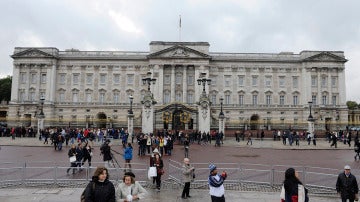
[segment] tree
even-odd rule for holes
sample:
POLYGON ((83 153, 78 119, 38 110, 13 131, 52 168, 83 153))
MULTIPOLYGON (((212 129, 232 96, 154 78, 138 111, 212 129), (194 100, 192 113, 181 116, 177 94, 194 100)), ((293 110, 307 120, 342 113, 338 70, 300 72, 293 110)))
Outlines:
POLYGON ((347 101, 346 103, 348 107, 348 109, 352 110, 357 108, 358 106, 358 104, 354 101, 347 101))
POLYGON ((0 80, 0 101, 10 101, 11 97, 11 91, 12 81, 12 77, 10 76, 6 76, 8 77, 2 78, 0 80))

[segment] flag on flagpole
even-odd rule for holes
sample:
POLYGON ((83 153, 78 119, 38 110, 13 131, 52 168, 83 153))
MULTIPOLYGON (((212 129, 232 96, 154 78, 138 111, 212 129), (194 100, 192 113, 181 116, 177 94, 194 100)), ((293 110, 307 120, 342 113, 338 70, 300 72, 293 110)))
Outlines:
POLYGON ((179 28, 181 28, 181 15, 179 15, 179 19, 180 17, 179 22, 179 28))

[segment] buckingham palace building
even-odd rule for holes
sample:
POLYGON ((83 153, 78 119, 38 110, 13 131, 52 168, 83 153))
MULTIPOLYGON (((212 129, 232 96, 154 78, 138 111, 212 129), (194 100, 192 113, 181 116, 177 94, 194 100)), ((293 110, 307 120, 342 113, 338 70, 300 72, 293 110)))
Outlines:
POLYGON ((312 51, 269 53, 239 53, 209 52, 210 43, 206 42, 175 42, 153 41, 149 45, 149 51, 84 51, 73 49, 61 51, 54 47, 15 47, 13 55, 13 74, 11 100, 9 105, 8 122, 10 126, 54 127, 103 128, 127 128, 131 117, 134 129, 148 132, 165 129, 178 130, 215 130, 236 131, 246 129, 256 130, 291 129, 307 130, 310 116, 314 122, 315 130, 337 130, 345 127, 348 122, 348 110, 346 104, 345 65, 347 61, 343 51, 312 51), (42 125, 37 124, 43 118, 42 125))

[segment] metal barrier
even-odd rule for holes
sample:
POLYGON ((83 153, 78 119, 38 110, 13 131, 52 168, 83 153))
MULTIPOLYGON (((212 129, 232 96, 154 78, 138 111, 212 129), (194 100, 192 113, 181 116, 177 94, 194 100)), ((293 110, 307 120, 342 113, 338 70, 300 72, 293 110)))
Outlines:
MULTIPOLYGON (((341 170, 316 167, 306 167, 283 165, 268 165, 260 164, 238 163, 215 163, 219 172, 224 170, 228 173, 228 177, 223 184, 227 187, 225 188, 238 187, 234 189, 252 189, 257 186, 265 186, 269 189, 276 191, 280 190, 284 179, 284 173, 287 168, 292 167, 299 172, 302 181, 310 191, 310 193, 327 193, 334 194, 336 193, 335 188, 337 177, 341 170)), ((195 173, 196 177, 191 185, 193 188, 208 187, 207 181, 209 173, 208 163, 191 163, 195 168, 195 173)), ((175 183, 182 185, 182 163, 169 159, 169 178, 175 183)), ((359 179, 358 170, 355 169, 351 171, 359 179)))
MULTIPOLYGON (((301 181, 309 188, 310 193, 327 193, 334 194, 337 177, 341 170, 316 167, 304 167, 284 165, 270 165, 242 163, 215 163, 219 171, 225 170, 228 174, 228 178, 225 182, 226 189, 255 191, 261 189, 267 191, 279 191, 284 179, 284 173, 287 168, 292 167, 298 171, 301 177, 301 181)), ((93 174, 97 166, 103 166, 105 162, 92 162, 92 166, 83 167, 81 171, 75 167, 76 174, 72 174, 72 166, 69 173, 66 172, 71 163, 67 162, 35 161, 23 162, 25 163, 15 162, 0 162, 0 187, 19 186, 17 185, 28 186, 35 186, 40 184, 44 185, 73 186, 77 184, 82 186, 91 180, 93 174)), ((163 179, 163 186, 170 186, 175 189, 183 186, 182 179, 182 163, 169 159, 168 162, 168 168, 165 168, 165 175, 163 179)), ((209 174, 208 163, 191 163, 195 168, 195 173, 196 177, 191 184, 192 188, 207 188, 208 184, 207 180, 209 174)), ((147 177, 148 164, 132 163, 132 167, 131 171, 136 175, 136 180, 142 184, 148 186, 152 186, 147 177)), ((121 181, 124 173, 127 169, 117 166, 118 167, 108 168, 109 172, 110 180, 116 184, 121 181)), ((358 169, 352 169, 352 173, 357 177, 359 181, 360 174, 358 169)))
MULTIPOLYGON (((0 163, 0 187, 4 187, 21 185, 25 186, 46 185, 71 186, 75 184, 85 184, 90 181, 97 166, 104 166, 104 162, 92 162, 92 167, 86 166, 81 168, 77 167, 78 168, 71 167, 68 162, 33 161, 21 163, 15 162, 4 162, 0 163), (75 174, 71 173, 75 170, 75 174), (67 171, 70 167, 69 173, 67 171)), ((132 168, 131 170, 136 176, 136 180, 144 185, 148 181, 147 174, 148 164, 131 163, 132 168)), ((118 167, 108 168, 110 178, 109 179, 116 184, 122 180, 124 173, 130 168, 124 168, 117 166, 118 167)))

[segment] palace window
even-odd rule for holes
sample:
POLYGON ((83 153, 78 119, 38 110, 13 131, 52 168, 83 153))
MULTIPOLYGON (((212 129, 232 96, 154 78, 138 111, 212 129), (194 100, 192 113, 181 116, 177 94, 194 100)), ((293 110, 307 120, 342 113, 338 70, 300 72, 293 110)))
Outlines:
POLYGON ((87 103, 91 103, 92 101, 92 93, 91 92, 87 92, 86 95, 86 99, 87 103))
POLYGON ((170 103, 170 93, 169 92, 165 92, 164 95, 164 104, 170 103))
POLYGON ((298 77, 293 77, 293 88, 298 88, 299 84, 299 82, 298 77))
POLYGON ((114 74, 113 76, 113 80, 114 84, 120 84, 120 75, 118 74, 114 74))
POLYGON ((265 79, 265 87, 271 87, 271 85, 272 77, 270 76, 266 76, 265 79))
POLYGON ((244 95, 239 95, 239 105, 243 106, 244 104, 244 95))
POLYGON ((171 80, 171 79, 170 75, 165 75, 164 78, 164 84, 170 84, 171 80))
POLYGON ((107 81, 106 76, 108 75, 104 74, 100 74, 100 84, 106 84, 106 79, 107 81))
POLYGON ((133 74, 129 74, 128 76, 127 74, 127 85, 133 85, 134 83, 134 75, 133 74))
POLYGON ((190 75, 186 78, 189 78, 187 80, 187 84, 190 85, 194 85, 194 76, 192 75, 190 75))
POLYGON ((336 106, 337 104, 337 96, 335 95, 333 96, 332 97, 332 102, 333 106, 336 106))
POLYGON ((256 95, 252 95, 252 103, 253 105, 257 105, 258 103, 258 96, 256 95))
POLYGON ((65 93, 63 92, 59 92, 59 102, 64 102, 65 100, 65 93))
POLYGON ((321 81, 321 87, 323 88, 327 87, 327 77, 326 76, 322 76, 321 81))
POLYGON ((66 78, 66 74, 60 74, 59 76, 59 80, 60 84, 65 84, 66 78))
POLYGON ((177 85, 181 85, 182 83, 182 75, 181 74, 177 74, 176 77, 176 83, 177 85))
POLYGON ((266 105, 271 105, 272 103, 272 96, 270 95, 266 95, 266 105))
POLYGON ((224 86, 226 87, 230 87, 231 85, 231 76, 227 75, 225 76, 224 77, 224 86))
POLYGON ((324 95, 322 97, 322 105, 327 105, 327 97, 328 96, 324 95))
POLYGON ((89 85, 91 85, 93 81, 93 75, 91 74, 87 74, 86 77, 86 83, 89 85))
POLYGON ((104 92, 100 92, 99 97, 99 101, 102 105, 105 101, 105 93, 104 92))
POLYGON ((78 92, 73 92, 72 95, 72 101, 76 103, 79 101, 78 98, 78 92))
POLYGON ((256 76, 252 76, 252 86, 255 87, 258 85, 258 77, 256 76))
POLYGON ((26 73, 22 73, 24 72, 20 73, 20 81, 22 84, 26 83, 26 73))
POLYGON ((280 88, 284 88, 285 86, 285 77, 284 76, 280 76, 279 79, 279 86, 280 88))
POLYGON ((317 76, 312 76, 311 79, 311 86, 313 87, 317 87, 317 76))
POLYGON ((338 87, 337 86, 337 77, 331 77, 331 86, 334 88, 338 87))
POLYGON ((216 98, 217 98, 216 94, 212 94, 211 97, 211 101, 213 105, 214 103, 214 106, 217 102, 215 101, 217 101, 216 98))
POLYGON ((113 99, 114 103, 118 104, 120 100, 120 98, 119 100, 120 96, 119 92, 114 92, 113 97, 113 99))
POLYGON ((244 85, 244 76, 238 76, 238 86, 243 87, 244 85))
POLYGON ((298 97, 299 96, 295 95, 293 97, 293 105, 298 105, 298 97))
POLYGON ((47 77, 46 73, 42 73, 41 76, 40 80, 41 78, 41 83, 44 83, 42 84, 46 83, 47 77))
POLYGON ((280 95, 279 103, 280 105, 284 105, 285 103, 285 96, 284 95, 280 95))
POLYGON ((31 82, 32 84, 36 84, 37 80, 37 75, 34 73, 32 73, 31 76, 31 82))
POLYGON ((313 105, 317 105, 317 96, 316 95, 312 95, 312 103, 313 105))
POLYGON ((78 84, 79 82, 79 74, 73 74, 73 84, 78 84))
POLYGON ((226 94, 225 97, 225 103, 223 103, 227 105, 231 104, 231 98, 230 94, 226 94))

